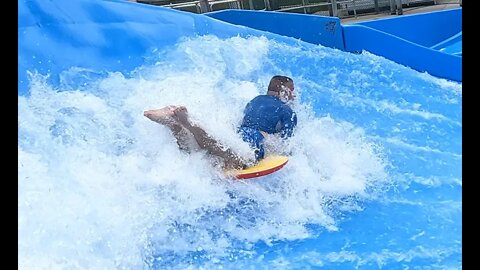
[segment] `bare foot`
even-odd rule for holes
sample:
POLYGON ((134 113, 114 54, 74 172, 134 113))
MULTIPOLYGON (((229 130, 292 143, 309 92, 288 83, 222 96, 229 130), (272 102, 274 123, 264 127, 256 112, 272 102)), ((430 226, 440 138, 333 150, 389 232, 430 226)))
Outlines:
POLYGON ((177 107, 175 106, 167 106, 160 109, 144 111, 144 116, 145 116, 151 120, 162 124, 168 124, 173 120, 172 118, 177 107))
POLYGON ((174 109, 172 117, 176 120, 176 121, 185 126, 188 126, 190 123, 188 117, 188 112, 185 106, 178 106, 174 109))

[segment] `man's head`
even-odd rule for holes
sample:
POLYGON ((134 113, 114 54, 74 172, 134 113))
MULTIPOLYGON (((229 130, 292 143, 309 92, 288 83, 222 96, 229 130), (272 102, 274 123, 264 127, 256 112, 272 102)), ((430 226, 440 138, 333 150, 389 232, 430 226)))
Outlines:
POLYGON ((277 75, 273 77, 272 78, 269 84, 267 94, 269 95, 278 96, 283 102, 292 101, 295 99, 294 86, 293 81, 290 77, 277 75))

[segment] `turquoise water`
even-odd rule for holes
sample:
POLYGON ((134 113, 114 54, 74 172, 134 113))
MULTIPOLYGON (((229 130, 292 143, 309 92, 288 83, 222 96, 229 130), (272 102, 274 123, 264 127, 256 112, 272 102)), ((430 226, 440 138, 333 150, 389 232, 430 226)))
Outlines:
POLYGON ((263 37, 221 39, 208 36, 184 39, 171 46, 151 53, 149 63, 127 74, 77 68, 62 71, 59 85, 50 85, 42 74, 31 73, 30 95, 19 97, 19 267, 32 269, 308 269, 460 269, 462 265, 462 85, 420 73, 369 53, 351 54, 320 46, 286 44, 263 37), (189 155, 180 151, 168 130, 144 118, 143 111, 171 104, 186 105, 193 119, 226 145, 246 156, 248 149, 235 132, 246 102, 258 94, 264 93, 270 77, 276 74, 286 74, 294 79, 299 101, 294 105, 299 123, 294 138, 279 147, 271 146, 270 151, 291 153, 290 160, 286 167, 277 173, 247 182, 226 180, 219 169, 212 166, 207 155, 201 152, 189 155))

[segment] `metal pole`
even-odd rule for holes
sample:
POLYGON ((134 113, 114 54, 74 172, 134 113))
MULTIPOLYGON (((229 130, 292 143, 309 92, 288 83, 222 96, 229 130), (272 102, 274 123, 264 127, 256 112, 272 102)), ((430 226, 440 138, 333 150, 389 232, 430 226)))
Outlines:
POLYGON ((354 17, 357 18, 356 7, 356 5, 355 0, 353 0, 354 10, 354 17))
POLYGON ((397 0, 397 14, 399 15, 403 15, 403 13, 402 0, 397 0))
POLYGON ((264 0, 265 8, 265 10, 271 10, 270 1, 268 0, 264 0))
POLYGON ((375 11, 378 15, 379 11, 379 7, 378 0, 374 0, 375 10, 375 11))
POLYGON ((210 6, 208 2, 208 0, 199 0, 200 8, 201 13, 205 13, 210 11, 210 6))
POLYGON ((338 13, 337 9, 337 5, 336 0, 331 0, 332 6, 332 8, 333 16, 337 17, 338 13))
POLYGON ((390 0, 390 4, 391 14, 392 15, 396 14, 396 3, 395 1, 397 0, 390 0))

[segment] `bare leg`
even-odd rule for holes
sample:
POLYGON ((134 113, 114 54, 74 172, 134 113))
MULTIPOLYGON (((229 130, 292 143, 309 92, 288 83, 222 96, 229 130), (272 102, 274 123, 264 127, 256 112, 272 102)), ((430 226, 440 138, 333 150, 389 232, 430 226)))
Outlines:
POLYGON ((245 162, 232 152, 230 148, 224 148, 214 139, 210 136, 201 128, 191 123, 188 117, 188 113, 186 108, 184 106, 175 108, 174 113, 174 119, 193 134, 196 141, 201 148, 207 150, 210 154, 218 156, 224 159, 224 167, 229 168, 242 168, 245 166, 245 162))
POLYGON ((176 106, 168 106, 163 108, 155 110, 150 110, 144 111, 144 115, 151 120, 160 124, 167 126, 171 130, 173 134, 176 139, 180 149, 190 152, 191 148, 188 142, 188 136, 190 132, 186 129, 173 118, 176 106))
POLYGON ((188 144, 188 133, 192 134, 195 140, 201 148, 207 150, 208 153, 221 157, 224 161, 224 168, 242 168, 246 164, 228 148, 224 150, 217 141, 212 138, 201 128, 192 124, 188 118, 188 113, 185 107, 169 106, 163 108, 155 110, 149 110, 144 112, 144 116, 153 121, 166 126, 170 129, 177 140, 177 142, 181 149, 191 150, 188 144))

